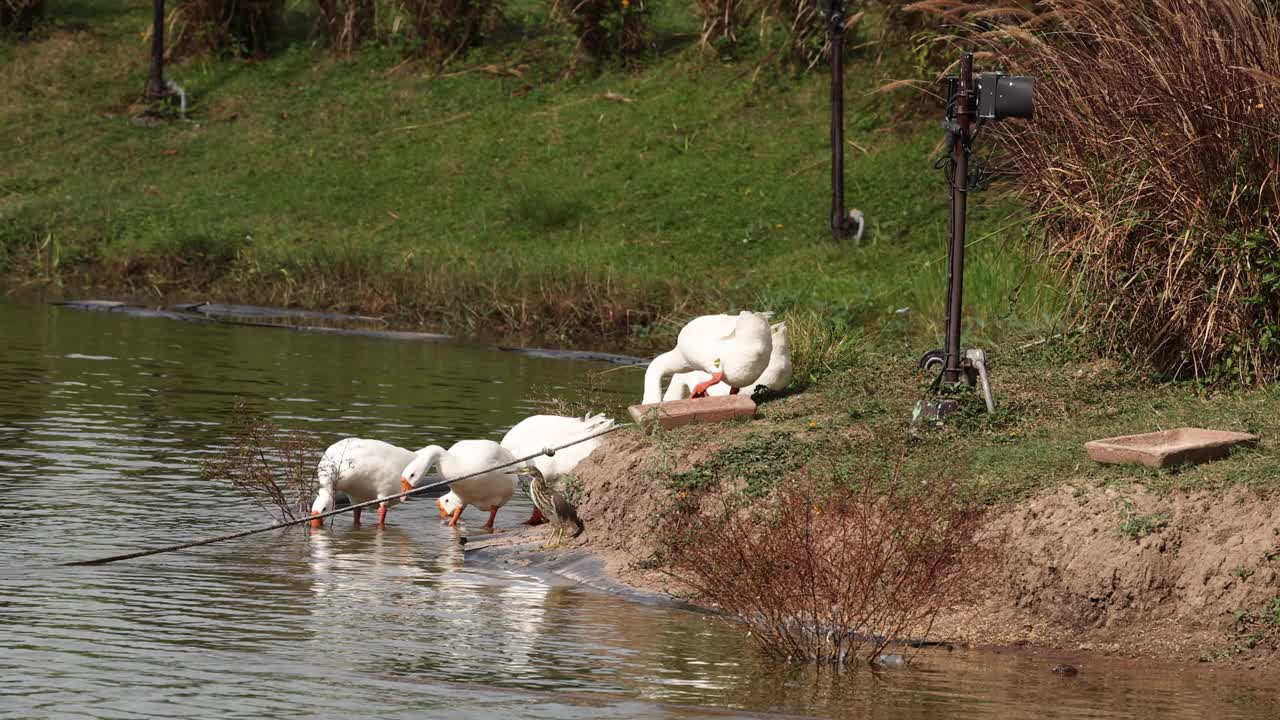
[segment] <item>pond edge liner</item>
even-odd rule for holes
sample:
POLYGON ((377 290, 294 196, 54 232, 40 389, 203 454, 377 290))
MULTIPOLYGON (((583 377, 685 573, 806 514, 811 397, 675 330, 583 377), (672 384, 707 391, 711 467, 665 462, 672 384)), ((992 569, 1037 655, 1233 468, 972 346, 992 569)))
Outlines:
POLYGON ((638 589, 613 578, 605 569, 604 560, 586 547, 572 547, 547 551, 540 549, 540 542, 545 538, 535 530, 526 529, 490 534, 466 536, 459 539, 464 551, 464 563, 489 568, 525 574, 544 580, 567 580, 578 586, 620 597, 640 604, 678 609, 710 616, 719 615, 715 611, 663 593, 638 589), (486 540, 500 540, 519 537, 519 543, 485 543, 486 540))
MULTIPOLYGON (((236 313, 222 314, 203 312, 197 309, 210 303, 195 303, 173 305, 163 309, 155 309, 120 301, 88 300, 51 301, 51 305, 89 312, 114 312, 133 317, 154 318, 292 330, 299 332, 359 336, 390 340, 435 342, 446 341, 466 341, 464 337, 445 334, 365 328, 347 328, 260 321, 233 318, 236 313)), ((519 347, 491 344, 493 350, 551 359, 592 361, 624 366, 647 365, 651 359, 618 354, 589 351, 519 347)), ((211 304, 219 308, 238 308, 246 311, 246 316, 254 312, 263 317, 303 317, 350 322, 384 321, 380 318, 305 310, 297 311, 267 306, 211 304)))

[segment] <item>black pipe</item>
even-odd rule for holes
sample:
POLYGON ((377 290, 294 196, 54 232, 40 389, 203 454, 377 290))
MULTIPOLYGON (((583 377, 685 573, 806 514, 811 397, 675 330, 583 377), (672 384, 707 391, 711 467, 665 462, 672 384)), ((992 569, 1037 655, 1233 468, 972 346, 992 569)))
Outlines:
POLYGON ((831 76, 831 125, 832 181, 831 230, 837 238, 844 233, 846 222, 844 203, 843 80, 844 14, 843 0, 828 0, 828 12, 831 76))
POLYGON ((970 130, 975 109, 972 67, 973 53, 964 53, 961 58, 957 91, 954 98, 954 114, 955 122, 953 150, 953 169, 951 181, 951 235, 948 256, 948 293, 946 307, 945 363, 942 378, 947 383, 959 382, 963 372, 961 365, 961 327, 968 169, 968 159, 971 137, 970 130))
POLYGON ((154 0, 153 37, 151 55, 150 74, 144 99, 149 102, 161 100, 167 96, 168 92, 163 76, 164 34, 164 0, 154 0))

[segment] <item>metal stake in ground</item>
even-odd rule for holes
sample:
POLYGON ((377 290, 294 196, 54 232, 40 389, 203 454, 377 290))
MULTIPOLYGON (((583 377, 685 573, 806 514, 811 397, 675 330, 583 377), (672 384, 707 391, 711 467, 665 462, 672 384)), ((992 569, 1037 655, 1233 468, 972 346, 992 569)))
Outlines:
POLYGON ((844 152, 843 129, 844 110, 843 101, 843 58, 845 23, 844 0, 827 0, 826 12, 829 34, 831 77, 831 123, 832 185, 831 228, 836 240, 851 234, 860 239, 863 223, 861 213, 855 210, 846 213, 844 203, 844 152))
POLYGON ((159 102, 168 96, 169 92, 163 76, 164 34, 164 24, 165 4, 164 0, 154 0, 153 33, 151 53, 150 74, 145 93, 145 102, 150 103, 159 102))

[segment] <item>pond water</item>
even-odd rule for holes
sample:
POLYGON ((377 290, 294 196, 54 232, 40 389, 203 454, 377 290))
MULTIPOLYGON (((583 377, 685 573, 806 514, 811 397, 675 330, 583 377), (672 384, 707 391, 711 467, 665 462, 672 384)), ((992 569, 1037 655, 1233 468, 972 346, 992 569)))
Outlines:
MULTIPOLYGON (((45 306, 0 304, 0 546, 0 718, 87 717, 417 717, 626 718, 784 715, 857 718, 998 717, 1275 718, 1280 711, 1270 680, 1191 671, 1091 671, 1070 679, 1052 674, 1044 658, 974 652, 922 652, 906 670, 838 672, 783 668, 757 658, 740 634, 701 614, 634 602, 567 584, 464 563, 453 529, 443 526, 429 501, 393 508, 387 529, 353 528, 344 516, 318 533, 299 528, 105 566, 64 568, 63 563, 268 524, 269 516, 222 485, 199 479, 200 465, 224 443, 238 398, 282 425, 315 434, 324 444, 349 435, 381 438, 410 448, 472 437, 498 438, 548 394, 571 393, 587 372, 607 366, 500 352, 483 345, 299 333, 278 329, 139 318, 45 306)), ((618 403, 637 392, 641 374, 625 370, 602 375, 618 403)), ((528 501, 519 495, 498 524, 517 523, 528 511, 528 501)), ((474 527, 483 521, 479 512, 464 517, 474 527)))

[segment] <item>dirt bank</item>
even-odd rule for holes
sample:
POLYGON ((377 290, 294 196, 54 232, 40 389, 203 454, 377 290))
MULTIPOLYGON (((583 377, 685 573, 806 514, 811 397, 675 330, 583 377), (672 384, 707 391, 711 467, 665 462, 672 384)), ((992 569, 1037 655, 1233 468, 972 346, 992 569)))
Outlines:
MULTIPOLYGON (((1135 484, 1118 487, 1067 484, 997 510, 989 524, 992 531, 1008 533, 1007 557, 977 605, 952 609, 937 620, 932 637, 972 646, 1013 646, 1178 662, 1222 661, 1238 667, 1268 667, 1278 656, 1271 648, 1280 623, 1273 600, 1280 595, 1280 507, 1240 488, 1221 495, 1207 492, 1154 494, 1135 484)), ((520 564, 555 568, 556 559, 590 583, 679 598, 689 598, 686 588, 655 566, 656 524, 667 521, 661 514, 670 492, 664 478, 691 468, 710 456, 713 443, 655 442, 629 431, 613 435, 576 470, 582 485, 580 511, 589 531, 559 552, 523 554, 520 564)), ((528 542, 546 530, 507 539, 503 543, 528 542)))

